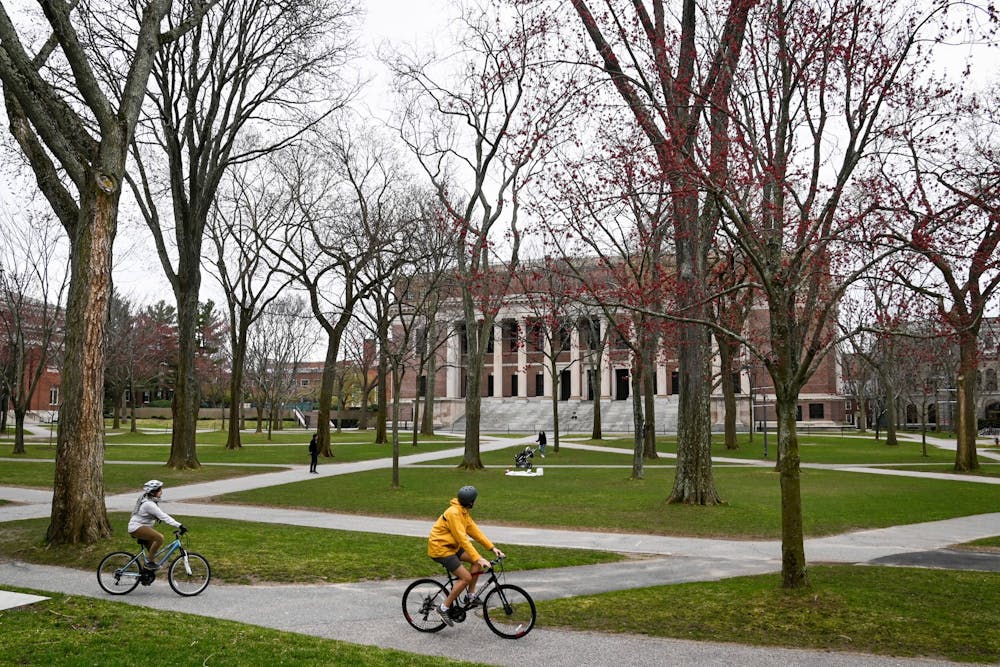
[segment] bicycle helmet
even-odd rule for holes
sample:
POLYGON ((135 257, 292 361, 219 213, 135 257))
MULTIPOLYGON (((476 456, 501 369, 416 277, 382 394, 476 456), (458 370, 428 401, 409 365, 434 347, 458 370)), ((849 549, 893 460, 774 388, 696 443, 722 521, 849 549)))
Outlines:
POLYGON ((146 482, 143 486, 143 491, 148 494, 153 493, 159 489, 163 487, 163 482, 159 480, 153 479, 146 482))
POLYGON ((466 508, 472 508, 478 495, 477 489, 473 486, 467 486, 469 485, 461 487, 456 495, 461 505, 466 508))

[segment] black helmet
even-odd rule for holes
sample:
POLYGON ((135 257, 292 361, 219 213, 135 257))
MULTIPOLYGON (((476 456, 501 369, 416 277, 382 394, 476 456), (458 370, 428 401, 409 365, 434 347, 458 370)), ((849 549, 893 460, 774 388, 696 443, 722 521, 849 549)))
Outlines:
POLYGON ((461 487, 456 495, 461 505, 466 508, 472 508, 478 495, 477 489, 473 486, 467 486, 469 485, 461 487))

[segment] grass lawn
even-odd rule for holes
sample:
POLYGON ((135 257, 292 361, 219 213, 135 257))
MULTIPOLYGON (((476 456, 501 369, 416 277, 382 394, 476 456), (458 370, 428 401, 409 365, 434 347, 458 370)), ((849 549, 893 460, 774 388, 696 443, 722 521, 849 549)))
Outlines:
MULTIPOLYGON (((197 448, 197 457, 202 464, 213 463, 246 463, 284 465, 308 465, 309 457, 306 443, 297 442, 293 444, 263 444, 249 443, 236 450, 229 450, 222 444, 212 444, 198 443, 197 448)), ((105 461, 131 461, 164 463, 170 456, 170 443, 137 444, 108 444, 105 448, 105 461)), ((369 443, 334 443, 332 458, 320 457, 321 463, 336 463, 392 457, 392 445, 377 445, 369 443)), ((400 456, 455 447, 455 442, 435 442, 422 443, 416 448, 408 445, 401 447, 400 456)), ((25 446, 24 458, 33 459, 45 458, 54 460, 55 448, 47 445, 30 443, 25 446)))
MULTIPOLYGON (((716 468, 716 484, 727 504, 709 508, 665 504, 675 474, 672 469, 648 469, 644 480, 629 481, 627 469, 548 468, 542 477, 508 477, 496 469, 472 472, 448 468, 409 468, 400 471, 401 489, 392 489, 390 471, 382 470, 318 479, 230 494, 215 499, 221 502, 297 507, 353 513, 416 518, 436 517, 461 485, 474 484, 481 493, 473 515, 479 523, 539 526, 691 536, 776 539, 780 537, 779 476, 769 468, 716 468)), ((852 530, 922 522, 994 511, 1000 504, 1000 486, 818 470, 801 471, 805 530, 808 536, 830 535, 852 530)))
POLYGON ((433 667, 474 664, 346 643, 177 612, 168 612, 104 600, 19 589, 19 592, 46 595, 52 599, 23 607, 0 611, 0 662, 11 665, 35 665, 86 664, 107 667, 142 665, 196 665, 267 666, 284 664, 344 667, 364 666, 433 667))
MULTIPOLYGON (((191 532, 184 538, 186 547, 205 556, 212 566, 213 583, 245 584, 268 583, 327 583, 359 581, 369 579, 407 579, 443 574, 442 568, 426 556, 427 540, 422 538, 195 517, 189 518, 174 514, 191 532)), ((47 546, 42 542, 49 519, 34 519, 0 524, 0 556, 36 563, 95 570, 107 552, 119 550, 134 552, 138 546, 125 532, 129 514, 112 512, 110 519, 116 536, 96 545, 47 546)), ((510 569, 519 570, 584 565, 621 561, 623 556, 607 552, 530 546, 504 545, 510 569)), ((170 528, 162 525, 158 530, 171 540, 170 528)), ((428 519, 428 533, 432 522, 428 519)))
POLYGON ((1000 659, 1000 574, 993 573, 859 566, 813 566, 809 571, 812 586, 801 591, 783 592, 778 574, 736 578, 718 582, 683 584, 548 601, 537 602, 540 625, 604 632, 638 633, 671 638, 872 653, 897 656, 939 657, 957 661, 993 663, 1000 659))
MULTIPOLYGON (((234 477, 239 477, 276 471, 285 469, 278 467, 251 468, 232 466, 206 466, 196 470, 174 470, 166 467, 162 459, 160 463, 120 464, 105 464, 104 469, 105 494, 113 494, 139 490, 146 479, 155 478, 162 480, 167 487, 184 485, 234 477)), ((54 462, 43 462, 25 461, 23 462, 5 462, 0 468, 0 485, 27 487, 51 490, 54 476, 54 462)))

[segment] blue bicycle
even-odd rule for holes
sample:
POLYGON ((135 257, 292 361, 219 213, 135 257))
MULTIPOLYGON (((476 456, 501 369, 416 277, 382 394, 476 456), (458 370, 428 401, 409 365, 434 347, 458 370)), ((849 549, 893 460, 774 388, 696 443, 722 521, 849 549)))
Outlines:
MULTIPOLYGON (((208 585, 211 575, 210 565, 202 555, 187 550, 183 545, 180 538, 183 533, 177 529, 174 533, 174 541, 164 546, 156 553, 154 560, 160 569, 176 552, 180 552, 173 560, 167 569, 167 579, 172 589, 181 596, 195 596, 202 592, 208 585)), ((134 554, 122 551, 110 553, 103 558, 97 570, 97 576, 100 587, 110 595, 123 595, 132 591, 140 584, 147 586, 155 581, 157 571, 143 567, 143 541, 139 540, 140 550, 134 554)))

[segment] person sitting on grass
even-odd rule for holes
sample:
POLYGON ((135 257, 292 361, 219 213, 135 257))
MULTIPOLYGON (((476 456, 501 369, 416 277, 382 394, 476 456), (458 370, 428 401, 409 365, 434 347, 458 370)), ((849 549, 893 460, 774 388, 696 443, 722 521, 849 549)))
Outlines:
POLYGON ((428 540, 428 555, 454 575, 457 579, 449 595, 437 609, 439 616, 449 626, 455 625, 449 614, 451 606, 462 592, 467 591, 461 603, 463 607, 477 606, 482 603, 475 596, 476 583, 480 574, 490 568, 490 562, 481 556, 472 546, 470 537, 483 546, 492 550, 498 558, 503 558, 505 554, 485 536, 473 520, 469 512, 479 495, 474 486, 463 486, 433 526, 428 540), (462 560, 471 564, 470 568, 463 567, 462 560))
POLYGON ((158 520, 179 529, 181 533, 187 532, 184 526, 160 509, 158 505, 163 491, 163 482, 154 479, 146 482, 143 487, 143 492, 138 498, 127 528, 129 535, 141 543, 145 542, 145 568, 154 570, 159 566, 155 561, 155 555, 164 542, 164 536, 152 528, 158 520))

